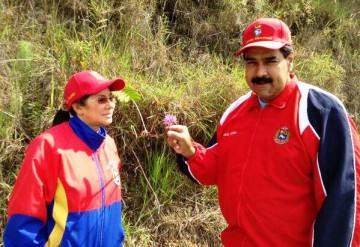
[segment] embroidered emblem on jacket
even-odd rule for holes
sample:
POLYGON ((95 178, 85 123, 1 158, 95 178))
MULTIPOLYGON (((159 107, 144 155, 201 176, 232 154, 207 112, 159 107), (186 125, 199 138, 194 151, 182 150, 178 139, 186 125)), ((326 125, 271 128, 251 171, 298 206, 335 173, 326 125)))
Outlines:
POLYGON ((275 143, 279 144, 283 144, 289 141, 290 133, 289 128, 287 127, 281 127, 276 133, 274 137, 274 139, 275 143))
POLYGON ((119 186, 120 186, 121 180, 120 181, 120 176, 117 164, 116 163, 114 160, 111 160, 108 165, 108 169, 110 169, 112 174, 114 183, 119 186))

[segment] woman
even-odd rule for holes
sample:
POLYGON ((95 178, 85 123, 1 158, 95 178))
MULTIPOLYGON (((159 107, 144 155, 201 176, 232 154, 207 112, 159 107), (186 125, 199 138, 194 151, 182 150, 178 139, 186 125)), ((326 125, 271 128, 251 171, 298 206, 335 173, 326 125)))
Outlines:
POLYGON ((124 238, 124 234, 121 220, 121 192, 119 170, 121 164, 114 141, 106 132, 103 126, 108 126, 112 121, 115 104, 111 91, 117 91, 124 88, 125 82, 121 79, 107 80, 97 73, 92 71, 84 71, 75 74, 69 79, 65 87, 64 94, 66 112, 60 110, 54 118, 54 126, 34 139, 28 147, 11 196, 8 208, 8 220, 4 234, 4 246, 121 246, 124 238))

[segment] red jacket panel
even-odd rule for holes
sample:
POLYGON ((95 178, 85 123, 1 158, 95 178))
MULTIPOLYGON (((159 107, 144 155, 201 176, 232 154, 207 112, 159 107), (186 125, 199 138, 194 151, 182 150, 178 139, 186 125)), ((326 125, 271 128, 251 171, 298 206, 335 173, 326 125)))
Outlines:
POLYGON ((201 184, 217 185, 220 208, 228 224, 227 228, 222 234, 222 240, 225 246, 259 246, 263 247, 270 246, 302 247, 307 246, 345 246, 359 246, 358 238, 359 210, 355 208, 358 195, 356 188, 356 172, 360 158, 358 150, 359 144, 356 131, 351 126, 347 114, 342 104, 333 96, 319 89, 303 83, 288 82, 284 91, 271 103, 261 108, 256 95, 252 93, 245 95, 231 105, 224 114, 218 127, 215 144, 207 149, 196 143, 196 154, 187 161, 189 173, 201 184), (342 143, 341 147, 336 146, 342 143))

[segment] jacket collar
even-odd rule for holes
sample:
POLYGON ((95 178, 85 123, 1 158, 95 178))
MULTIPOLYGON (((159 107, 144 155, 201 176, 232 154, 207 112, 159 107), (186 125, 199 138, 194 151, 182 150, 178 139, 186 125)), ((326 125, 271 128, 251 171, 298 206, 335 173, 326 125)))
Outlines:
MULTIPOLYGON (((272 101, 266 104, 269 106, 272 106, 276 108, 281 109, 285 108, 289 100, 291 95, 295 89, 296 87, 297 78, 293 73, 292 75, 291 73, 289 82, 286 83, 285 87, 281 93, 272 101)), ((257 96, 253 91, 252 94, 250 101, 250 105, 260 107, 260 105, 259 100, 257 96)))
POLYGON ((69 120, 69 124, 72 129, 75 133, 92 151, 96 151, 99 148, 106 136, 106 130, 102 127, 101 126, 98 132, 96 132, 85 123, 76 116, 74 116, 69 120))

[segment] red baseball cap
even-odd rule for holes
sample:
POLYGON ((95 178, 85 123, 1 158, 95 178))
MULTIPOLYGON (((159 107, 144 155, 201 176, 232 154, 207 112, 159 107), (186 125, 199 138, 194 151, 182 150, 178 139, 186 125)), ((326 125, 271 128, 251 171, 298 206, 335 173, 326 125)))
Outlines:
POLYGON ((291 37, 291 33, 289 27, 282 21, 278 19, 274 18, 261 18, 256 20, 247 26, 242 35, 242 47, 234 54, 237 56, 241 55, 244 51, 246 49, 250 47, 261 47, 274 50, 279 49, 286 45, 292 45, 291 37))
POLYGON ((125 87, 125 82, 122 78, 118 78, 111 80, 106 79, 98 73, 94 71, 83 71, 73 74, 68 80, 64 90, 64 96, 65 102, 67 109, 70 109, 72 104, 77 100, 86 95, 90 95, 98 93, 104 89, 108 88, 112 91, 119 91, 125 87))

